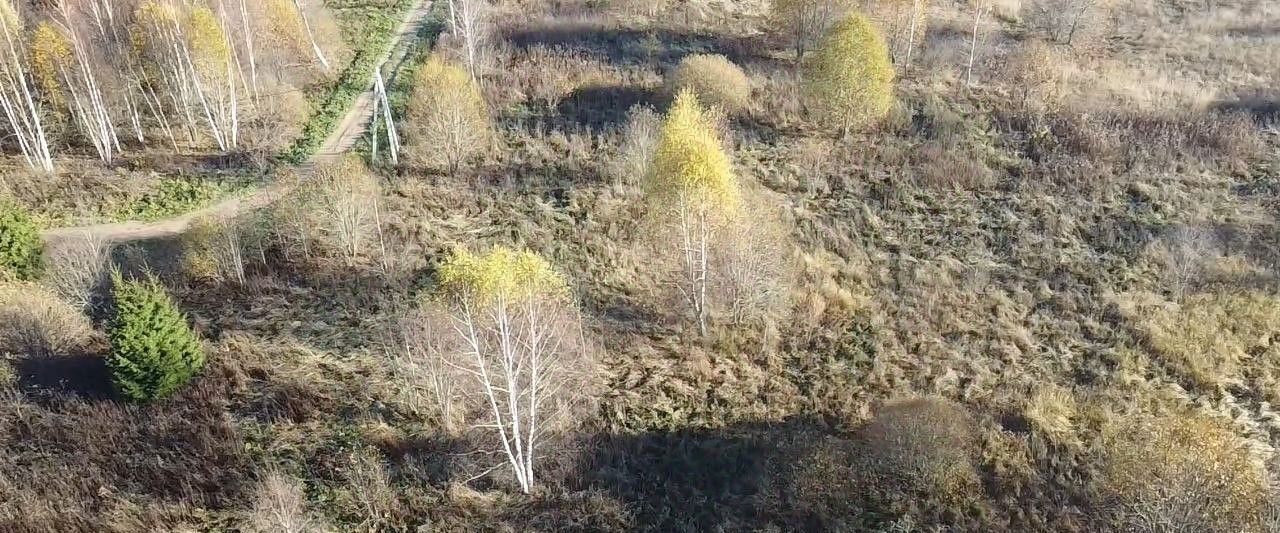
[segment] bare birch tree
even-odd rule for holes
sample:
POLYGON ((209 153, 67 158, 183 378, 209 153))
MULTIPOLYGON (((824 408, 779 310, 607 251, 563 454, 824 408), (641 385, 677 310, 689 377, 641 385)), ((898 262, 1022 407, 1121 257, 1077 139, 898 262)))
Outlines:
POLYGON ((32 169, 48 172, 53 171, 53 162, 46 134, 43 115, 37 105, 29 71, 23 38, 23 25, 19 14, 9 0, 0 0, 0 30, 4 37, 4 48, 0 53, 0 107, 11 134, 16 140, 27 164, 32 169))
POLYGON ((479 71, 483 56, 484 47, 489 37, 490 29, 489 13, 490 7, 486 0, 451 0, 450 8, 457 7, 451 19, 453 26, 451 31, 459 37, 463 60, 469 75, 475 81, 479 82, 479 71))
POLYGON ((359 159, 347 158, 339 162, 317 168, 314 175, 305 184, 308 190, 305 196, 310 202, 309 213, 311 220, 311 229, 320 241, 329 245, 351 265, 366 252, 366 246, 377 230, 375 210, 377 199, 380 192, 376 179, 359 159))

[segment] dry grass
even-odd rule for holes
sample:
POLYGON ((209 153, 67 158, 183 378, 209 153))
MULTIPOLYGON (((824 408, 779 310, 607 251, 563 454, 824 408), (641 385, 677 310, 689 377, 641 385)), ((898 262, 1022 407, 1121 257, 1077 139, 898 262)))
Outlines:
POLYGON ((1107 443, 1099 490, 1109 503, 1115 526, 1123 530, 1143 533, 1170 532, 1262 532, 1262 516, 1268 501, 1265 473, 1244 442, 1222 421, 1198 413, 1180 413, 1154 418, 1121 422, 1125 427, 1113 442, 1107 443))
POLYGON ((93 330, 87 317, 78 309, 66 303, 55 294, 39 285, 30 283, 12 282, 0 285, 0 322, 6 324, 0 336, 0 351, 35 357, 69 355, 85 347, 93 338, 93 330))
POLYGON ((1277 355, 1271 340, 1280 330, 1280 303, 1274 296, 1255 292, 1240 293, 1193 294, 1179 304, 1162 302, 1158 297, 1146 294, 1130 294, 1117 302, 1121 310, 1134 321, 1147 337, 1152 348, 1158 353, 1173 372, 1199 386, 1213 388, 1239 383, 1247 368, 1250 375, 1263 376, 1266 382, 1274 384, 1277 355))

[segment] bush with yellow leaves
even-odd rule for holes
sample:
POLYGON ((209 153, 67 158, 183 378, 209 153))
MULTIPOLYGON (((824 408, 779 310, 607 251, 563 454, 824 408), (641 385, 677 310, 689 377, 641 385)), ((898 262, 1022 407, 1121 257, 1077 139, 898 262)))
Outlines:
POLYGON ((418 323, 405 323, 406 369, 426 382, 418 384, 436 398, 438 411, 448 420, 453 412, 473 422, 495 440, 519 488, 528 493, 535 484, 535 465, 540 454, 545 454, 551 437, 577 423, 582 415, 590 411, 597 386, 598 371, 566 279, 543 258, 529 251, 496 247, 482 254, 457 249, 438 269, 438 294, 416 315, 418 323))
POLYGON ((413 91, 408 104, 408 120, 405 128, 412 156, 429 164, 444 165, 452 172, 456 172, 460 165, 485 149, 489 145, 490 117, 479 87, 464 69, 447 63, 438 56, 433 56, 417 72, 413 91))
POLYGON ((885 117, 892 106, 894 71, 884 38, 868 18, 860 14, 853 14, 831 27, 813 54, 806 59, 803 70, 803 92, 808 110, 822 123, 838 128, 845 136, 853 129, 866 126, 885 117))
POLYGON ((1223 533, 1261 532, 1267 494, 1264 472, 1241 439, 1221 421, 1199 413, 1183 412, 1122 422, 1125 426, 1107 440, 1103 466, 1097 489, 1109 508, 1112 525, 1123 531, 1143 533, 1170 532, 1223 533))
POLYGON ((667 87, 671 94, 677 94, 683 90, 691 90, 703 104, 718 107, 728 114, 740 113, 750 105, 751 91, 750 80, 741 68, 722 55, 714 54, 696 54, 685 57, 677 67, 668 74, 667 87))

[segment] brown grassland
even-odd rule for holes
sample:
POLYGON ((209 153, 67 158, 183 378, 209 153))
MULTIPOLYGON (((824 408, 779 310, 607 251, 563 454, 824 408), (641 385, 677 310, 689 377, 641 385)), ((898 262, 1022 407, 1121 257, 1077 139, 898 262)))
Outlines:
MULTIPOLYGON (((66 274, 67 252, 49 251, 47 270, 80 280, 73 306, 33 284, 3 283, 0 376, 0 532, 260 531, 459 531, 1280 532, 1280 291, 1280 6, 1270 0, 1001 0, 977 2, 879 1, 855 4, 887 35, 896 73, 889 115, 845 136, 821 127, 805 113, 795 53, 764 1, 498 0, 476 75, 493 124, 484 149, 452 169, 405 123, 405 156, 335 193, 327 178, 299 190, 330 209, 319 223, 292 197, 184 239, 115 244, 109 259, 125 273, 158 273, 207 346, 208 365, 186 388, 164 401, 137 406, 114 396, 104 363, 102 271, 66 274), (435 291, 442 265, 457 246, 480 250, 499 245, 534 250, 566 278, 598 367, 599 393, 579 424, 544 444, 535 488, 523 494, 479 431, 462 429, 424 404, 422 382, 404 367, 404 321, 435 291), (644 183, 645 152, 674 96, 667 75, 694 54, 720 55, 746 76, 684 72, 680 81, 734 100, 732 112, 711 112, 755 228, 733 250, 768 272, 741 286, 713 286, 741 305, 713 310, 703 336, 670 285, 644 183), (1067 44, 1056 16, 1083 7, 1087 12, 1067 44), (315 230, 315 241, 281 236, 315 230)), ((28 184, 18 199, 38 205, 102 205, 119 181, 87 177, 83 187, 28 184)), ((434 50, 445 61, 462 61, 460 38, 444 29, 434 50)), ((391 90, 394 107, 412 106, 413 76, 401 72, 391 90)), ((433 8, 440 25, 449 13, 443 0, 433 8)))

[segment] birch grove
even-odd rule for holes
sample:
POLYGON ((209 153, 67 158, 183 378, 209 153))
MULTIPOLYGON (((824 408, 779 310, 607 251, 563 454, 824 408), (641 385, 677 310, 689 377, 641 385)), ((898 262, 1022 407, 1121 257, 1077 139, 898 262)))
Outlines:
POLYGON ((0 0, 0 125, 5 131, 5 148, 19 152, 32 169, 52 171, 54 150, 82 148, 109 164, 132 142, 138 145, 161 140, 176 150, 213 148, 227 153, 268 143, 283 143, 279 134, 244 135, 244 127, 259 127, 278 133, 281 121, 301 125, 307 111, 292 98, 279 98, 322 80, 313 74, 330 70, 335 29, 324 11, 311 10, 300 0, 51 0, 34 7, 11 0, 0 0), (280 45, 291 40, 299 43, 293 47, 280 45))

